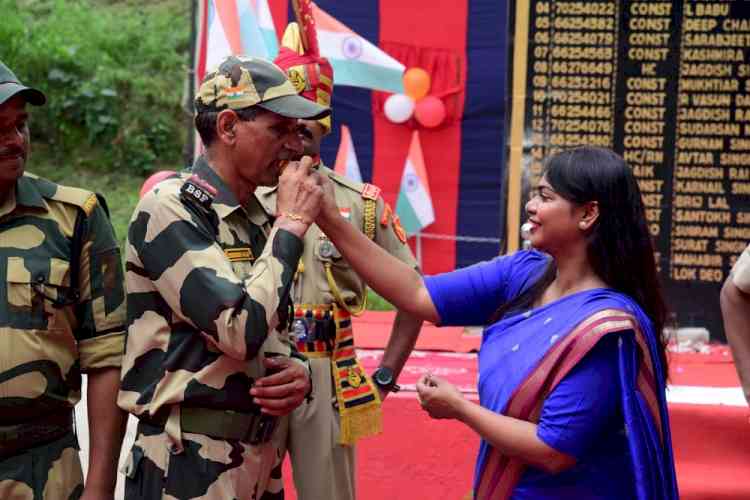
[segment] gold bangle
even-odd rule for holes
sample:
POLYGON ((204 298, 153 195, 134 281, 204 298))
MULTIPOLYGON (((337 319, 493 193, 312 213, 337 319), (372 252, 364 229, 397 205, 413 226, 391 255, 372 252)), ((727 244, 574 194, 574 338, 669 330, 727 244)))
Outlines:
POLYGON ((305 222, 304 218, 300 215, 296 213, 292 212, 282 212, 280 215, 285 217, 291 220, 300 222, 305 223, 305 222))

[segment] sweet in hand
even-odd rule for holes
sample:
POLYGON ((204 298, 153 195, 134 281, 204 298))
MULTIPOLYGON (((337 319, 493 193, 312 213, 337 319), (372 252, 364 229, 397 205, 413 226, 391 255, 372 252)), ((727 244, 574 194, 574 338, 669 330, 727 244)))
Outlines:
POLYGON ((457 387, 443 379, 429 373, 421 377, 416 386, 417 391, 420 403, 422 407, 432 418, 439 419, 460 419, 461 415, 461 408, 466 400, 457 387))

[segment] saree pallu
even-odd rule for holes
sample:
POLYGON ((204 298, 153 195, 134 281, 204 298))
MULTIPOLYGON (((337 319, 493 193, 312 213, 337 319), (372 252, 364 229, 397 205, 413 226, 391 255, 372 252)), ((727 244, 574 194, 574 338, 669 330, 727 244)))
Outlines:
MULTIPOLYGON (((669 500, 678 498, 665 394, 665 374, 658 354, 661 347, 649 320, 637 304, 626 296, 607 289, 597 289, 574 294, 537 309, 502 320, 486 329, 484 334, 479 362, 479 393, 482 406, 508 416, 535 423, 539 422, 544 401, 554 388, 606 334, 620 333, 618 361, 620 394, 638 500, 669 500)), ((483 440, 475 472, 474 498, 480 500, 510 498, 527 466, 520 461, 501 454, 483 440)))

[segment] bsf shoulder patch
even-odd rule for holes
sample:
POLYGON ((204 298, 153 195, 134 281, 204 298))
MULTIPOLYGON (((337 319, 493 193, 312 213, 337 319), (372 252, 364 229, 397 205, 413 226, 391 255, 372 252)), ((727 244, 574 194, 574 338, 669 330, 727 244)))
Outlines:
POLYGON ((380 194, 381 189, 375 185, 366 183, 363 186, 361 193, 362 198, 367 199, 373 200, 377 200, 380 194))
POLYGON ((184 183, 180 190, 180 195, 183 200, 197 203, 205 209, 209 209, 217 193, 216 189, 207 182, 196 175, 191 175, 184 183))

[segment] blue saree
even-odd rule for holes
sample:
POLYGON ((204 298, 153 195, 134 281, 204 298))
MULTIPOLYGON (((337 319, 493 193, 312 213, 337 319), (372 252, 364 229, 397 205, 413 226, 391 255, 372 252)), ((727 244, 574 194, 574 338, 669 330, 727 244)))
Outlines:
MULTIPOLYGON (((539 308, 509 314, 485 329, 479 356, 479 393, 481 405, 496 412, 539 424, 546 398, 606 335, 617 335, 614 376, 608 390, 613 391, 620 403, 621 427, 625 428, 623 449, 618 452, 623 463, 629 463, 633 469, 629 473, 635 483, 633 490, 639 500, 678 499, 665 394, 665 373, 658 355, 661 346, 648 318, 637 304, 627 296, 609 289, 595 289, 573 294, 539 308)), ((497 307, 519 295, 539 278, 548 264, 548 257, 534 250, 498 258, 447 274, 424 278, 443 325, 487 324, 497 307)), ((478 499, 514 498, 517 487, 531 470, 519 461, 502 455, 482 440, 475 470, 474 497, 478 499)), ((602 498, 591 493, 584 481, 574 484, 564 484, 562 474, 547 478, 545 495, 531 493, 523 498, 602 498)))

